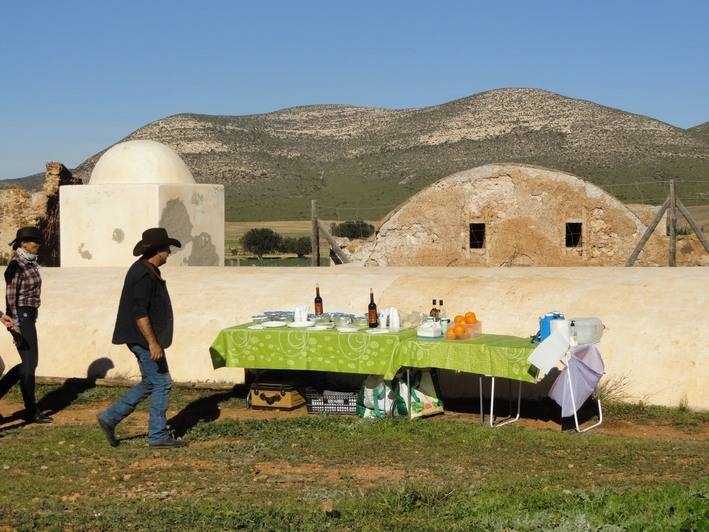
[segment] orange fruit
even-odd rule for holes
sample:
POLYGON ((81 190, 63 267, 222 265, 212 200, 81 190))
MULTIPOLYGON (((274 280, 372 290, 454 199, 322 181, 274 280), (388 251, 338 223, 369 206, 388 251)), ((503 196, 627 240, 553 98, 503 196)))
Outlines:
POLYGON ((453 323, 456 324, 461 324, 465 322, 465 319, 463 315, 456 315, 454 318, 453 323))
POLYGON ((462 324, 456 324, 452 329, 456 335, 465 335, 467 332, 467 328, 462 324))
POLYGON ((464 318, 464 322, 467 324, 473 324, 477 322, 477 318, 475 313, 471 311, 465 313, 464 318))
POLYGON ((446 338, 450 340, 455 340, 457 336, 453 329, 454 328, 449 328, 446 332, 446 338))

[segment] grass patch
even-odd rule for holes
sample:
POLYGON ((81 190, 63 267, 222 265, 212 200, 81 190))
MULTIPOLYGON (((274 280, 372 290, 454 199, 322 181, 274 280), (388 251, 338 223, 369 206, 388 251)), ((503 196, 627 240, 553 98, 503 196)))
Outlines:
POLYGON ((683 407, 671 408, 654 405, 647 405, 643 403, 631 403, 613 402, 603 406, 604 414, 610 418, 636 424, 649 425, 665 425, 682 428, 690 432, 705 426, 709 423, 709 412, 695 412, 683 407))
MULTIPOLYGON (((242 390, 212 391, 174 388, 170 409, 180 409, 176 417, 207 408, 215 415, 196 419, 185 431, 191 446, 177 450, 155 451, 147 448, 142 422, 130 421, 119 427, 120 447, 110 448, 93 422, 29 427, 0 431, 0 518, 7 529, 158 530, 171 529, 320 530, 489 530, 703 530, 709 525, 709 482, 706 475, 709 446, 706 441, 634 438, 598 433, 578 434, 513 426, 492 430, 463 419, 441 417, 413 422, 398 419, 375 422, 354 417, 321 415, 265 419, 222 419, 218 409, 243 407, 242 390)), ((707 426, 707 414, 638 405, 611 406, 605 411, 608 417, 668 424, 684 415, 686 423, 707 426)), ((123 388, 92 388, 66 407, 67 411, 99 407, 125 393, 123 388)), ((57 386, 39 386, 38 397, 57 391, 57 386)))

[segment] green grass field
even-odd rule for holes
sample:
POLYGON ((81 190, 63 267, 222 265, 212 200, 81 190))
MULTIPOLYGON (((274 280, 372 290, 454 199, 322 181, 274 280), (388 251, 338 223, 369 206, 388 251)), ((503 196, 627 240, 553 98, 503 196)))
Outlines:
MULTIPOLYGON (((307 415, 294 417, 275 414, 259 419, 233 417, 244 410, 243 392, 174 389, 170 415, 191 445, 179 450, 149 450, 145 441, 145 407, 119 427, 120 447, 110 448, 93 421, 93 414, 124 391, 116 388, 92 388, 79 393, 59 415, 65 421, 52 426, 2 427, 0 434, 0 530, 105 530, 466 530, 707 530, 709 526, 708 443, 697 434, 706 434, 708 414, 631 405, 606 407, 606 419, 641 424, 657 437, 640 437, 594 432, 581 434, 514 426, 497 429, 483 428, 470 420, 446 415, 412 422, 402 419, 375 422, 348 416, 307 415), (682 437, 670 438, 661 434, 669 426, 682 437)), ((41 386, 39 397, 56 388, 41 386)), ((9 399, 20 401, 14 390, 9 399)))
MULTIPOLYGON (((228 222, 225 222, 225 265, 232 266, 311 266, 311 261, 310 257, 301 258, 280 254, 272 256, 264 256, 263 260, 259 260, 251 255, 241 250, 240 239, 248 230, 255 228, 269 228, 284 237, 310 237, 311 231, 311 220, 301 221, 228 222), (232 250, 239 250, 236 254, 232 250)), ((330 264, 329 257, 329 247, 326 239, 320 236, 320 266, 326 266, 330 264)), ((332 221, 324 221, 328 228, 332 221)), ((376 226, 377 222, 369 222, 376 226)))

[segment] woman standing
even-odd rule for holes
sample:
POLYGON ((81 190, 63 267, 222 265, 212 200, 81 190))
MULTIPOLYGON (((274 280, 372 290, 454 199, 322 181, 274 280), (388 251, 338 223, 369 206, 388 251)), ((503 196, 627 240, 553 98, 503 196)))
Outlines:
POLYGON ((40 304, 41 279, 37 262, 37 256, 42 239, 41 231, 35 227, 23 227, 17 230, 15 238, 10 244, 15 252, 4 273, 6 284, 6 315, 13 320, 13 326, 8 328, 12 333, 22 363, 12 368, 0 381, 0 398, 4 396, 11 387, 19 381, 25 408, 24 419, 30 423, 52 423, 52 418, 39 412, 37 407, 35 395, 35 372, 38 362, 38 342, 35 324, 40 304))

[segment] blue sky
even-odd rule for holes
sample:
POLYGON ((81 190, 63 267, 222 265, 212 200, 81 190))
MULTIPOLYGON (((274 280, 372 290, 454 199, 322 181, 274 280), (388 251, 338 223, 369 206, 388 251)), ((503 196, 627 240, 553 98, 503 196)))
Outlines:
POLYGON ((156 119, 182 112, 237 115, 262 113, 297 105, 333 103, 405 109, 435 105, 490 89, 509 87, 535 87, 644 115, 684 128, 709 121, 709 2, 701 0, 643 1, 427 1, 200 1, 6 1, 0 5, 3 30, 0 34, 0 178, 15 178, 43 171, 46 160, 59 160, 71 168, 140 127, 156 119))

